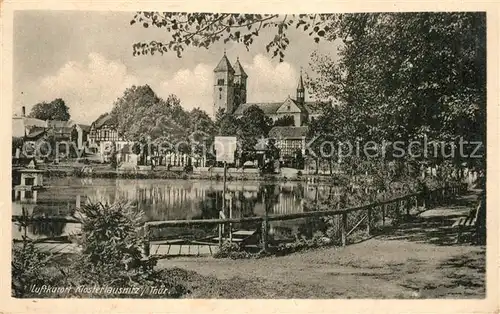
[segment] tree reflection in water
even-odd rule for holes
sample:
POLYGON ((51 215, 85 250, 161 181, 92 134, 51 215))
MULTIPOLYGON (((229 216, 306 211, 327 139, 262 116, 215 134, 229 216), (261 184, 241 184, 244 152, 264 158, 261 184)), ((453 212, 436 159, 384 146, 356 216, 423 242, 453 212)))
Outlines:
MULTIPOLYGON (((145 213, 144 221, 207 219, 218 218, 222 206, 223 182, 215 181, 154 180, 95 179, 89 184, 80 180, 62 179, 53 178, 50 183, 50 188, 39 195, 39 201, 34 212, 38 215, 51 216, 55 215, 68 216, 74 213, 76 195, 82 195, 82 205, 88 200, 105 202, 113 202, 117 200, 128 201, 145 213)), ((304 201, 315 202, 333 197, 337 191, 336 187, 312 185, 304 183, 282 182, 273 183, 244 181, 229 181, 228 192, 232 197, 232 216, 236 218, 268 215, 304 212, 304 201)), ((270 233, 278 237, 289 237, 295 234, 310 235, 314 227, 321 227, 319 221, 307 221, 303 219, 299 220, 270 222, 270 233)), ((191 228, 166 228, 158 231, 158 236, 213 234, 218 226, 195 226, 191 228)), ((34 234, 48 236, 58 236, 65 232, 65 223, 36 223, 29 230, 34 234)), ((253 229, 258 227, 257 224, 234 224, 235 228, 253 229)), ((225 216, 229 216, 228 210, 225 216)))

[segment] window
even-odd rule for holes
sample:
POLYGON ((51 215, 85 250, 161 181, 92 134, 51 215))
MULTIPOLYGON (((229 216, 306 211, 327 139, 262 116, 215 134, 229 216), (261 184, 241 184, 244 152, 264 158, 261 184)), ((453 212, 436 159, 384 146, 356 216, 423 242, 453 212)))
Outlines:
POLYGON ((224 85, 224 79, 218 79, 217 85, 224 85))
POLYGON ((25 191, 25 199, 31 199, 33 198, 33 194, 32 191, 25 191))
POLYGON ((289 104, 287 107, 288 112, 289 110, 290 112, 290 108, 291 108, 289 104))
POLYGON ((30 186, 34 185, 34 178, 25 178, 25 185, 29 185, 30 186))

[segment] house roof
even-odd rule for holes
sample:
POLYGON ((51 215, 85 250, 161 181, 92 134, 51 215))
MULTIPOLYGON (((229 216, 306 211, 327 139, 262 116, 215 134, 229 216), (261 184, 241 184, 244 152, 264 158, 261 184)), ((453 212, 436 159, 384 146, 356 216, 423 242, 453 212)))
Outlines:
POLYGON ((108 113, 106 113, 106 114, 99 118, 93 123, 95 128, 99 128, 105 125, 112 125, 116 124, 116 118, 112 116, 108 113))
POLYGON ((47 120, 47 127, 59 128, 64 127, 70 127, 74 125, 74 122, 70 120, 69 121, 55 120, 47 120))
POLYGON ((288 126, 277 126, 272 128, 269 132, 269 137, 272 138, 301 138, 306 136, 308 131, 308 127, 300 126, 302 127, 288 126))
POLYGON ((18 116, 14 116, 12 119, 12 129, 13 133, 12 136, 15 137, 21 137, 25 136, 25 131, 26 129, 30 129, 34 127, 40 127, 44 128, 48 125, 46 121, 34 118, 22 117, 18 116))
POLYGON ((214 72, 227 72, 234 73, 235 71, 231 65, 225 53, 224 55, 214 70, 214 72))
POLYGON ((46 129, 45 128, 37 127, 32 127, 34 128, 30 129, 30 133, 26 135, 27 138, 32 139, 38 138, 39 136, 43 135, 46 131, 46 129))
POLYGON ((238 58, 235 64, 234 68, 235 72, 234 74, 237 76, 241 76, 245 78, 249 77, 248 76, 244 70, 238 58))

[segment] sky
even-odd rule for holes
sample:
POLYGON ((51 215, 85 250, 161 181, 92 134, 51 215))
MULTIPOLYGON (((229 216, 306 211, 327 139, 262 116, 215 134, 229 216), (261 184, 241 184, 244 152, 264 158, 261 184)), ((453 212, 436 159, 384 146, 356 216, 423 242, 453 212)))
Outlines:
POLYGON ((72 11, 16 11, 14 17, 14 35, 13 114, 19 114, 24 105, 28 114, 34 104, 45 101, 49 102, 56 98, 63 98, 70 109, 71 119, 79 123, 90 123, 103 113, 111 110, 114 102, 130 86, 148 84, 162 99, 173 93, 181 100, 182 105, 187 111, 197 107, 211 114, 213 105, 213 70, 222 57, 225 49, 229 59, 233 65, 238 56, 248 76, 247 102, 284 101, 288 95, 294 97, 301 66, 310 75, 310 54, 314 51, 335 56, 337 49, 336 43, 323 41, 316 43, 306 33, 291 29, 287 35, 291 43, 286 52, 285 61, 281 63, 266 52, 265 46, 275 34, 268 31, 261 32, 248 51, 242 44, 218 42, 208 49, 190 48, 184 51, 182 58, 178 58, 174 52, 162 55, 132 56, 132 45, 138 41, 166 40, 170 37, 165 29, 151 28, 146 29, 139 25, 129 23, 135 12, 72 11))

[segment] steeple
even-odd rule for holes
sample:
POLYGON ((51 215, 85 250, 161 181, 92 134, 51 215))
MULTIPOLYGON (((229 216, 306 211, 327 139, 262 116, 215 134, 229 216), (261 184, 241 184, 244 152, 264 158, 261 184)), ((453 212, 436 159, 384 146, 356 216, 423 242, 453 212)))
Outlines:
POLYGON ((297 102, 304 104, 305 100, 305 92, 302 75, 302 67, 301 67, 299 80, 297 88, 297 96, 296 94, 297 102))
POLYGON ((244 70, 239 60, 239 57, 237 57, 237 60, 234 66, 235 74, 235 76, 240 76, 244 78, 248 78, 248 76, 244 70))
POLYGON ((232 74, 235 72, 228 59, 226 55, 226 53, 224 50, 224 54, 222 58, 214 70, 214 72, 228 72, 232 74))
POLYGON ((234 76, 234 84, 235 88, 234 93, 235 108, 239 106, 241 104, 246 103, 247 99, 246 91, 247 85, 247 80, 248 76, 244 70, 239 60, 239 57, 237 57, 237 60, 234 66, 235 71, 234 76))
POLYGON ((234 77, 235 72, 228 59, 226 55, 226 51, 224 49, 224 54, 223 56, 214 70, 214 117, 217 112, 221 108, 228 112, 232 112, 234 109, 235 94, 234 77))

